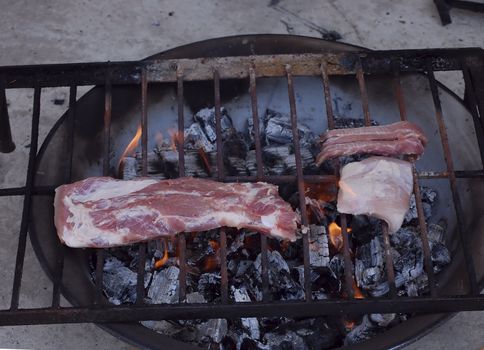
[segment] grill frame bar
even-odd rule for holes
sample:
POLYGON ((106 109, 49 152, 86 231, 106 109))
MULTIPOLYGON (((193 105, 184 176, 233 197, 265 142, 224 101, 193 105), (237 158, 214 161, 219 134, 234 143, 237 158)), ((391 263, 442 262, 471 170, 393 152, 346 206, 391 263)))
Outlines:
MULTIPOLYGON (((482 110, 481 104, 484 97, 474 93, 477 67, 481 69, 484 64, 484 54, 482 49, 450 49, 365 52, 228 57, 195 59, 157 60, 138 62, 128 62, 8 67, 0 67, 0 79, 4 79, 6 88, 27 88, 34 87, 39 96, 34 101, 32 135, 36 134, 33 127, 40 122, 35 112, 40 110, 40 94, 43 87, 70 86, 70 113, 75 116, 76 88, 83 85, 105 85, 105 136, 104 159, 108 160, 111 100, 111 86, 121 84, 139 84, 141 88, 142 111, 142 151, 144 156, 147 151, 146 101, 148 84, 155 82, 176 82, 178 95, 178 117, 183 120, 183 82, 208 79, 217 82, 214 91, 218 136, 220 132, 220 79, 234 78, 250 79, 253 119, 258 119, 256 85, 256 79, 260 77, 286 77, 288 81, 288 91, 294 139, 297 138, 297 116, 292 77, 298 75, 322 75, 326 102, 329 95, 329 75, 357 75, 362 95, 362 103, 366 124, 370 122, 370 116, 364 82, 364 74, 393 74, 407 72, 429 73, 431 89, 433 71, 464 70, 464 77, 473 94, 473 116, 482 110)), ((142 298, 138 298, 136 305, 119 307, 106 305, 103 301, 102 288, 103 249, 99 249, 97 254, 99 262, 96 267, 97 286, 92 307, 60 307, 58 300, 62 275, 63 247, 59 252, 59 268, 54 284, 52 308, 18 309, 18 290, 21 283, 15 282, 11 308, 0 312, 0 325, 87 322, 105 322, 176 318, 230 317, 280 315, 325 315, 343 313, 398 312, 402 310, 426 313, 463 311, 484 309, 484 296, 477 295, 475 285, 471 294, 467 296, 435 297, 435 291, 431 297, 389 299, 353 300, 350 292, 347 300, 315 301, 307 291, 305 302, 268 302, 267 251, 267 237, 261 238, 264 302, 244 303, 229 303, 226 277, 226 262, 222 259, 222 272, 225 268, 225 281, 222 285, 222 303, 206 305, 196 304, 144 305, 142 298)), ((37 144, 30 149, 27 181, 25 187, 0 189, 0 196, 25 195, 20 237, 19 252, 22 262, 22 236, 26 239, 31 196, 38 194, 53 194, 54 186, 33 187, 34 173, 29 166, 36 163, 37 144)), ((265 176, 258 161, 258 171, 255 177, 227 177, 223 175, 221 141, 217 143, 218 174, 215 178, 222 181, 267 181, 298 182, 337 181, 336 176, 304 176, 299 163, 296 176, 276 177, 265 176)), ((421 172, 417 178, 448 178, 451 182, 458 178, 484 178, 484 171, 456 171, 449 166, 446 172, 421 172)), ((309 276, 309 259, 307 255, 307 235, 305 235, 305 277, 309 276)), ((144 270, 139 266, 138 291, 144 290, 142 274, 144 270)), ((21 263, 16 270, 14 281, 20 281, 22 269, 21 263)), ((398 99, 402 120, 405 115, 404 103, 398 99)), ((256 139, 256 156, 260 159, 260 139, 258 147, 256 139)), ((179 174, 184 175, 184 163, 180 162, 179 174)), ((104 162, 104 175, 109 171, 109 165, 104 162)), ((146 172, 146 157, 143 156, 143 171, 146 172)), ((183 130, 183 122, 179 120, 179 131, 183 130)), ((144 242, 138 248, 146 251, 144 242)), ((183 152, 179 152, 179 160, 183 159, 183 152)), ((70 168, 65 178, 70 180, 70 168)), ((304 203, 304 195, 299 202, 304 203)), ((70 127, 75 128, 74 121, 70 127)))

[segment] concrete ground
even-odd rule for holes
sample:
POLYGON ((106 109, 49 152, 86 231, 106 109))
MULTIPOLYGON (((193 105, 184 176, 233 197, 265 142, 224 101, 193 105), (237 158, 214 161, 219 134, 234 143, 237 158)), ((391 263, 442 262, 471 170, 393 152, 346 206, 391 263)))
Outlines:
MULTIPOLYGON (((406 49, 411 48, 484 46, 482 27, 484 15, 452 9, 453 24, 442 27, 432 0, 410 0, 404 1, 376 0, 370 1, 332 0, 315 2, 308 0, 291 1, 285 0, 198 0, 182 1, 140 0, 72 1, 48 0, 36 1, 1 1, 0 22, 0 65, 138 59, 179 45, 209 38, 239 34, 262 33, 286 33, 319 37, 327 30, 338 31, 343 41, 376 49, 406 49)), ((15 348, 57 349, 62 348, 89 349, 134 349, 92 325, 52 325, 54 326, 0 327, 0 348, 15 348)), ((15 141, 17 145, 16 151, 8 155, 0 154, 0 187, 24 185, 29 140, 28 135, 31 113, 32 91, 9 91, 8 96, 15 141)), ((411 346, 410 349, 477 349, 484 347, 484 338, 481 331, 484 327, 484 313, 474 312, 460 314, 411 346)), ((3 282, 0 286, 0 308, 8 307, 21 208, 21 200, 1 198, 0 203, 0 277, 3 282)), ((36 260, 29 246, 20 306, 48 305, 52 287, 36 260)), ((64 112, 65 105, 54 105, 53 100, 67 98, 67 90, 46 90, 43 94, 41 117, 41 141, 54 121, 64 112)), ((463 89, 459 80, 444 77, 449 86, 461 94, 463 89)))

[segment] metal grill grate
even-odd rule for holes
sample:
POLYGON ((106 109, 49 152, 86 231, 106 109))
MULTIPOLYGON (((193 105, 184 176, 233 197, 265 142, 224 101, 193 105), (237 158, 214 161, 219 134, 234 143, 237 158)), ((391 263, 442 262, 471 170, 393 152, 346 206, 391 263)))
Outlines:
MULTIPOLYGON (((0 311, 0 325, 94 322, 111 322, 166 319, 221 318, 256 316, 276 316, 309 317, 321 315, 338 314, 405 312, 449 312, 484 309, 484 297, 480 293, 468 237, 460 230, 463 214, 456 183, 456 178, 473 178, 484 179, 484 171, 455 171, 453 164, 434 71, 462 71, 471 112, 474 119, 477 136, 482 135, 481 116, 484 110, 484 50, 461 49, 355 52, 339 52, 320 54, 304 54, 163 60, 132 62, 0 67, 0 120, 2 145, 8 145, 1 151, 9 151, 11 141, 5 94, 5 88, 34 88, 34 96, 30 148, 26 184, 22 187, 0 189, 0 196, 23 196, 24 198, 10 309, 0 311), (425 269, 429 277, 430 296, 414 298, 396 298, 395 278, 388 234, 388 228, 384 229, 384 246, 390 293, 387 298, 369 299, 354 299, 352 284, 353 279, 345 214, 341 216, 345 268, 346 298, 317 301, 312 299, 311 290, 308 234, 303 237, 305 296, 303 301, 269 301, 268 252, 267 236, 261 235, 261 255, 263 298, 262 302, 234 303, 229 301, 226 253, 226 231, 220 228, 221 288, 221 302, 214 304, 182 304, 186 294, 186 243, 184 234, 180 234, 179 246, 180 274, 180 304, 148 305, 144 303, 144 264, 139 262, 137 284, 137 302, 130 306, 117 306, 106 304, 102 292, 104 249, 97 250, 96 282, 92 305, 85 307, 61 307, 59 303, 66 249, 59 241, 53 286, 52 307, 19 309, 19 298, 28 231, 32 197, 39 194, 53 195, 55 186, 33 187, 37 154, 41 93, 43 87, 70 87, 69 108, 69 134, 74 135, 77 87, 83 85, 103 85, 105 90, 104 129, 104 175, 108 175, 109 167, 112 85, 137 84, 140 88, 142 138, 142 174, 147 175, 147 98, 149 83, 162 82, 176 82, 178 109, 179 176, 184 176, 184 81, 212 80, 214 84, 214 96, 217 142, 217 172, 215 179, 222 181, 266 181, 276 183, 297 183, 303 225, 308 225, 303 182, 336 182, 339 175, 303 175, 297 127, 297 112, 294 88, 294 75, 321 76, 329 128, 334 128, 335 122, 332 108, 330 78, 334 75, 354 75, 360 88, 365 124, 370 126, 370 113, 365 81, 366 74, 385 74, 393 77, 393 86, 402 121, 407 119, 404 97, 400 83, 400 73, 426 73, 435 108, 435 115, 445 156, 446 170, 442 172, 417 172, 413 158, 414 190, 424 251, 425 269), (225 176, 223 166, 220 84, 221 79, 249 79, 252 114, 255 130, 259 130, 259 116, 256 85, 259 77, 286 77, 296 163, 296 175, 264 176, 259 133, 255 133, 257 176, 225 176), (439 296, 436 288, 419 185, 419 179, 443 179, 449 179, 458 223, 458 234, 462 243, 470 288, 468 295, 450 296, 439 296)), ((68 148, 69 164, 65 173, 65 182, 70 183, 74 136, 68 148)), ((145 262, 146 244, 139 245, 140 262, 145 262)), ((478 138, 482 160, 484 160, 484 140, 478 138)))

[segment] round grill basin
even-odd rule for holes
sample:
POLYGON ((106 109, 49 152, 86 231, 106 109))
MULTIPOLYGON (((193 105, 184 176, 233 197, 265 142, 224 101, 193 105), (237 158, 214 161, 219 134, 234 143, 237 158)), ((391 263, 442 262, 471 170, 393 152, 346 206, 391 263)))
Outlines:
MULTIPOLYGON (((311 38, 282 35, 255 35, 215 39, 187 45, 158 54, 149 58, 187 58, 295 53, 319 53, 330 50, 362 50, 353 46, 311 38)), ((103 87, 95 87, 78 101, 76 107, 76 124, 72 176, 73 181, 102 174, 104 91, 103 87)), ((401 78, 409 120, 417 122, 430 138, 425 154, 417 164, 419 170, 444 170, 445 163, 427 79, 422 75, 406 75, 401 78)), ((441 85, 440 94, 456 170, 474 170, 482 168, 471 116, 460 99, 441 85)), ((456 220, 448 180, 431 180, 431 186, 438 191, 440 197, 435 218, 445 217, 448 223, 447 245, 451 250, 453 259, 451 264, 437 276, 441 295, 463 294, 467 289, 466 275, 460 246, 455 234, 456 220)), ((135 132, 140 120, 140 86, 113 86, 110 166, 115 168, 124 149, 135 132)), ((33 199, 31 238, 34 249, 46 273, 52 278, 55 264, 58 242, 53 221, 53 197, 36 195, 33 199)), ((36 181, 36 186, 62 184, 68 157, 64 153, 68 140, 69 118, 67 112, 54 126, 41 148, 36 181)), ((94 286, 91 279, 88 259, 90 251, 66 248, 62 292, 68 301, 77 306, 91 305, 94 286)), ((477 200, 484 195, 482 183, 467 179, 459 179, 458 184, 465 213, 463 232, 471 237, 479 281, 484 273, 481 269, 484 243, 479 231, 484 217, 484 205, 477 200)), ((451 316, 447 314, 418 315, 399 325, 351 348, 383 349, 400 347, 414 341, 451 316)), ((176 128, 176 87, 172 84, 153 84, 149 86, 148 102, 149 136, 148 149, 153 149, 156 132, 162 131, 166 137, 168 128, 176 128)), ((316 134, 327 129, 325 109, 321 81, 316 77, 295 77, 299 121, 310 124, 316 134)), ((382 124, 399 121, 398 105, 392 92, 391 77, 367 76, 367 87, 372 118, 382 124)), ((100 326, 114 335, 138 346, 149 348, 194 348, 192 346, 169 339, 136 323, 123 324, 105 324, 100 326)), ((335 108, 335 115, 356 118, 362 117, 361 100, 355 77, 331 77, 331 90, 335 108)), ((222 106, 226 107, 239 130, 250 115, 250 100, 247 81, 221 81, 222 106)), ((269 108, 284 112, 289 110, 285 79, 258 79, 259 112, 269 108)), ((189 120, 194 112, 209 103, 213 103, 213 87, 205 82, 186 82, 185 87, 186 110, 185 119, 189 120)), ((420 184, 427 185, 427 179, 420 184)))

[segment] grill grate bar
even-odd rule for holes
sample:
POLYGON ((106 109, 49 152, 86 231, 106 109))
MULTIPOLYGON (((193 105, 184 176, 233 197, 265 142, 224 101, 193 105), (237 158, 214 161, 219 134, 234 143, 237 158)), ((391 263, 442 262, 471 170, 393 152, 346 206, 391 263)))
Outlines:
MULTIPOLYGON (((72 176, 72 168, 74 144, 76 117, 75 108, 76 110, 77 88, 75 85, 71 85, 69 92, 68 126, 69 134, 69 141, 67 151, 66 153, 68 158, 65 174, 65 183, 70 183, 72 176)), ((58 242, 56 264, 54 276, 53 286, 52 307, 56 308, 60 306, 60 292, 63 274, 65 252, 66 248, 59 240, 58 242)))
POLYGON ((465 84, 465 92, 469 102, 467 107, 470 109, 471 114, 473 118, 475 130, 481 156, 481 162, 484 162, 484 125, 477 108, 477 100, 474 85, 471 78, 469 68, 465 62, 462 62, 462 68, 463 76, 465 84))
MULTIPOLYGON (((178 136, 177 138, 178 142, 179 176, 181 177, 185 177, 185 160, 184 137, 184 92, 183 73, 182 69, 178 67, 177 70, 177 98, 178 120, 178 136)), ((178 249, 179 271, 179 302, 184 302, 186 295, 186 236, 183 232, 178 235, 178 249)))
MULTIPOLYGON (((385 262, 387 277, 389 285, 389 291, 390 297, 395 298, 396 296, 396 292, 395 277, 393 259, 391 252, 391 248, 389 236, 388 225, 386 222, 382 222, 383 243, 384 247, 385 257, 385 262)), ((371 126, 371 119, 370 115, 368 98, 365 79, 364 74, 361 68, 361 62, 359 62, 360 66, 357 70, 357 78, 360 90, 362 101, 362 105, 364 116, 365 126, 371 126)))
MULTIPOLYGON (((408 158, 412 165, 413 179, 413 191, 415 198, 419 226, 419 230, 423 246, 424 260, 425 271, 427 275, 428 279, 431 296, 437 296, 437 292, 435 278, 432 261, 431 259, 430 246, 428 239, 428 232, 424 214, 422 199, 415 161, 413 157, 408 158)), ((403 121, 407 120, 405 102, 399 74, 398 70, 395 70, 394 77, 394 92, 398 103, 400 114, 400 119, 403 121)))
POLYGON ((340 315, 344 313, 356 314, 379 313, 419 313, 417 314, 484 310, 484 296, 449 296, 435 298, 425 297, 410 297, 395 299, 369 299, 348 300, 344 299, 334 300, 318 300, 311 303, 301 301, 253 302, 249 303, 217 304, 210 303, 196 304, 171 304, 137 305, 129 306, 123 305, 100 309, 70 307, 57 309, 46 308, 32 309, 24 309, 12 311, 0 311, 0 325, 16 325, 95 322, 94 323, 128 322, 146 320, 177 319, 198 319, 223 318, 232 319, 248 317, 293 317, 297 318, 316 317, 323 315, 340 315))
POLYGON ((460 238, 463 249, 470 287, 471 292, 474 296, 479 294, 479 289, 476 276, 475 268, 472 255, 470 251, 470 243, 465 235, 462 231, 462 222, 463 212, 461 205, 460 198, 454 173, 453 162, 448 139, 446 127, 443 117, 439 94, 433 70, 429 62, 427 64, 427 71, 429 83, 435 109, 435 113, 439 129, 439 132, 444 152, 444 157, 449 175, 449 180, 456 214, 457 224, 456 230, 460 238))
POLYGON ((9 153, 15 150, 15 145, 13 142, 11 132, 7 103, 5 89, 5 82, 3 78, 0 78, 0 153, 9 153))
MULTIPOLYGON (((256 80, 256 76, 254 67, 250 67, 249 72, 249 81, 250 87, 249 87, 251 99, 251 107, 252 113, 254 134, 257 170, 257 175, 256 177, 257 181, 264 181, 264 176, 260 135, 260 125, 257 99, 256 80)), ((261 243, 261 267, 262 297, 263 301, 267 301, 270 299, 269 290, 268 260, 267 254, 268 250, 267 236, 264 233, 260 235, 261 243)))
POLYGON ((292 132, 294 148, 294 153, 296 169, 299 203, 299 207, 301 214, 301 225, 308 231, 303 234, 303 251, 304 273, 304 281, 305 299, 307 302, 312 301, 312 296, 310 270, 309 247, 309 222, 306 207, 303 171, 300 148, 300 139, 298 130, 296 104, 292 68, 289 64, 285 66, 286 72, 288 91, 292 132))
MULTIPOLYGON (((220 78, 218 70, 215 69, 213 73, 214 89, 214 102, 216 125, 217 163, 217 176, 220 181, 223 181, 224 177, 223 148, 221 125, 221 107, 220 84, 220 78)), ((226 254, 227 250, 226 245, 226 230, 224 226, 220 230, 220 241, 219 239, 220 246, 219 250, 220 258, 221 288, 221 297, 222 303, 226 304, 228 301, 228 284, 227 263, 226 254)))
POLYGON ((35 171, 35 166, 38 144, 38 136, 39 130, 41 89, 39 85, 37 85, 34 90, 33 110, 32 114, 31 135, 31 142, 27 172, 26 185, 26 191, 24 199, 19 237, 18 249, 17 251, 13 285, 12 292, 11 305, 10 309, 14 310, 18 309, 21 283, 22 277, 28 231, 31 206, 32 192, 32 188, 34 183, 35 171))
MULTIPOLYGON (((148 170, 147 158, 148 152, 148 109, 147 105, 148 101, 148 86, 147 73, 145 69, 142 69, 141 76, 141 127, 141 137, 142 159, 142 176, 147 176, 148 170)), ((136 303, 140 304, 144 303, 145 291, 144 284, 145 268, 147 245, 146 243, 140 243, 138 246, 138 252, 139 256, 137 270, 137 286, 136 303)))
MULTIPOLYGON (((341 232, 343 241, 343 250, 346 293, 349 299, 353 299, 354 295, 353 280, 353 265, 351 260, 347 224, 347 219, 346 214, 342 213, 340 215, 341 232)), ((326 65, 322 62, 321 67, 321 72, 327 117, 328 127, 330 130, 336 128, 332 104, 330 83, 326 65)), ((338 158, 333 163, 335 170, 335 174, 339 179, 339 174, 341 166, 338 158)), ((328 234, 329 232, 329 226, 326 227, 328 234)))

